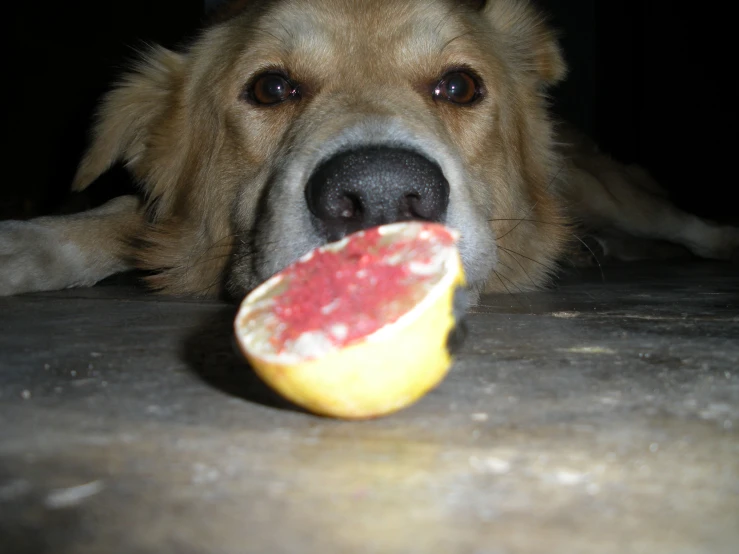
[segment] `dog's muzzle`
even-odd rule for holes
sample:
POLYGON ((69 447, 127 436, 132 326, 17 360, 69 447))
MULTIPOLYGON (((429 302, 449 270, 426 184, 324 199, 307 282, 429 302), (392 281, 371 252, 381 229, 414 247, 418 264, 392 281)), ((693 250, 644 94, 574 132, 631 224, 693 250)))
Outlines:
POLYGON ((313 216, 313 222, 319 232, 329 242, 337 240, 353 232, 383 224, 411 220, 420 220, 444 222, 449 201, 449 185, 438 165, 422 155, 410 150, 380 146, 372 146, 345 151, 335 155, 324 162, 315 170, 307 182, 305 193, 308 207, 313 216))

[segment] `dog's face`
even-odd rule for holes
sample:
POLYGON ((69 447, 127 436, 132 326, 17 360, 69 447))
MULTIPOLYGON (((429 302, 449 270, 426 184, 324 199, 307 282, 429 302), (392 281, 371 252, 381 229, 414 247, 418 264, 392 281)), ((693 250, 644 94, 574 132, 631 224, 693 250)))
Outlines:
POLYGON ((358 229, 398 220, 423 219, 443 222, 461 231, 461 252, 468 279, 474 289, 528 289, 544 280, 563 244, 562 220, 553 183, 557 170, 543 98, 544 86, 561 78, 564 68, 553 38, 528 5, 510 0, 493 0, 486 3, 443 0, 278 0, 269 2, 241 1, 236 15, 209 28, 185 55, 159 49, 106 98, 94 142, 77 175, 77 187, 85 186, 117 158, 123 158, 141 182, 149 203, 150 227, 137 254, 142 267, 159 271, 153 283, 173 292, 205 292, 221 285, 222 275, 233 294, 245 292, 314 247, 358 229))

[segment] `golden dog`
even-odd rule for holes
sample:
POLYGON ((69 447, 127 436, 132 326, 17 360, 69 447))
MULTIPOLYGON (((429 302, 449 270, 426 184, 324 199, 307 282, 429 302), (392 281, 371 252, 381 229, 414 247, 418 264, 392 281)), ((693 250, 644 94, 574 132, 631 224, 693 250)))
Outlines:
POLYGON ((75 215, 0 223, 0 294, 90 285, 111 274, 133 268, 148 270, 150 286, 167 293, 209 295, 225 291, 241 295, 312 248, 355 230, 391 221, 423 219, 443 222, 461 231, 461 254, 473 294, 485 291, 524 291, 546 284, 574 236, 573 222, 611 238, 629 235, 677 242, 706 257, 729 258, 739 244, 737 230, 711 224, 673 208, 645 172, 616 163, 580 138, 554 127, 547 111, 546 88, 565 77, 565 65, 554 35, 534 7, 521 0, 459 1, 447 0, 250 0, 234 2, 184 53, 155 48, 104 98, 89 150, 82 161, 72 187, 83 190, 113 164, 122 161, 140 184, 141 198, 121 197, 95 210, 75 215))

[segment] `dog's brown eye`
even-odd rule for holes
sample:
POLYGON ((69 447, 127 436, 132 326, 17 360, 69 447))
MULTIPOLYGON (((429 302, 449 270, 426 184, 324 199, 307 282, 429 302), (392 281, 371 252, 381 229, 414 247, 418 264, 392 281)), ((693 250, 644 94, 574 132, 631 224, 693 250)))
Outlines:
POLYGON ((297 89, 287 78, 282 75, 275 73, 266 73, 258 76, 252 82, 247 91, 249 99, 257 104, 269 106, 281 103, 288 99, 297 95, 297 89))
POLYGON ((479 82, 471 74, 461 71, 456 71, 446 74, 436 86, 433 93, 435 98, 462 105, 468 105, 473 103, 480 98, 481 95, 479 82))

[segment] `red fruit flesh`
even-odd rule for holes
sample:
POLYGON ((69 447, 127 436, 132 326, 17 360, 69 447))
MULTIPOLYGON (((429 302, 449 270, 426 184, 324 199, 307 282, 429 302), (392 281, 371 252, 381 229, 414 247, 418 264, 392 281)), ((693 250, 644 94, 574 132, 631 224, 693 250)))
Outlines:
POLYGON ((276 285, 270 302, 255 310, 265 316, 262 321, 270 327, 269 344, 274 353, 278 355, 288 350, 296 340, 307 333, 320 333, 333 347, 341 348, 365 337, 396 320, 415 306, 439 279, 439 272, 434 269, 438 253, 456 242, 456 236, 441 224, 419 223, 417 228, 407 234, 385 236, 381 228, 374 228, 354 234, 341 242, 337 248, 319 249, 279 273, 282 281, 276 285))

